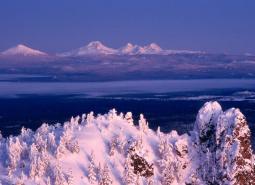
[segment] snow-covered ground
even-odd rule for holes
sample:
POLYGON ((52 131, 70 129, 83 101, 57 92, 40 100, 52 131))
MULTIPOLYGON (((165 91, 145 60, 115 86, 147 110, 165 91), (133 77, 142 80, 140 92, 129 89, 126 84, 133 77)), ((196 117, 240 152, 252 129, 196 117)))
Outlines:
POLYGON ((248 184, 254 184, 255 175, 254 168, 254 156, 251 149, 250 132, 244 116, 239 110, 233 108, 224 112, 218 102, 208 102, 199 111, 193 130, 189 133, 180 135, 175 131, 167 133, 162 133, 159 127, 156 132, 148 128, 149 124, 142 114, 137 122, 133 120, 132 113, 117 113, 114 109, 103 115, 94 115, 93 112, 76 117, 63 124, 50 125, 44 124, 34 132, 28 129, 23 128, 20 135, 15 137, 0 138, 0 179, 2 184, 53 184, 58 185, 73 184, 77 185, 82 184, 162 184, 166 185, 175 184, 248 184))

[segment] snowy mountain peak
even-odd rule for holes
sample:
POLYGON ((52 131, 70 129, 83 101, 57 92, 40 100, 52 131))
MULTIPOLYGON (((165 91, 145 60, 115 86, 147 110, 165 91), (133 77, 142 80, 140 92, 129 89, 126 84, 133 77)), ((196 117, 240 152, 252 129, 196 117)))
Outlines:
POLYGON ((126 47, 133 47, 133 44, 132 43, 128 43, 127 42, 126 47))
POLYGON ((71 51, 60 54, 60 56, 78 56, 95 55, 103 55, 116 54, 117 52, 116 50, 108 47, 103 44, 102 42, 98 41, 93 41, 91 42, 85 46, 79 48, 71 51))
POLYGON ((151 43, 148 47, 155 50, 161 51, 162 49, 159 45, 155 43, 151 43))
POLYGON ((29 56, 43 56, 47 55, 47 54, 41 51, 30 48, 22 44, 20 44, 7 50, 1 53, 4 55, 8 55, 12 56, 14 55, 29 56))
POLYGON ((118 50, 119 52, 117 53, 122 54, 135 54, 136 50, 138 46, 136 45, 130 44, 132 43, 127 43, 126 45, 122 47, 118 50))
POLYGON ((144 50, 144 54, 161 54, 161 53, 163 50, 160 46, 155 43, 152 43, 148 45, 143 48, 144 50))
POLYGON ((136 55, 139 54, 159 54, 163 51, 157 44, 153 43, 150 44, 143 47, 142 46, 134 45, 130 43, 127 43, 125 46, 119 49, 119 53, 122 54, 136 55))
POLYGON ((104 46, 102 42, 98 41, 94 41, 90 42, 87 46, 88 47, 97 48, 98 49, 106 47, 107 46, 104 46))

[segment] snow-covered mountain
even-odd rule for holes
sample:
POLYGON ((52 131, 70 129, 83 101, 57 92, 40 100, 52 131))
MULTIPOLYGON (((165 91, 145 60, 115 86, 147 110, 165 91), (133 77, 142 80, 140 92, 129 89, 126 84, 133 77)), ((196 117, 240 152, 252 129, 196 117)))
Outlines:
POLYGON ((164 54, 163 50, 156 44, 154 43, 152 43, 148 45, 143 47, 136 45, 130 44, 132 43, 127 43, 127 45, 123 47, 118 49, 118 54, 132 55, 147 54, 164 54))
POLYGON ((35 132, 23 128, 19 136, 4 138, 0 137, 0 180, 2 184, 52 184, 57 185, 102 184, 106 185, 115 184, 131 185, 135 184, 192 185, 222 185, 255 185, 255 172, 254 155, 251 148, 251 134, 244 116, 239 109, 232 108, 224 112, 218 102, 208 102, 200 109, 196 119, 194 129, 188 134, 179 135, 175 130, 168 133, 162 133, 159 127, 156 132, 150 129, 145 118, 142 114, 137 124, 132 117, 132 113, 119 114, 113 109, 107 114, 94 116, 93 112, 74 118, 63 124, 50 125, 44 124, 35 132))
POLYGON ((127 55, 134 54, 140 53, 139 52, 141 49, 141 47, 137 45, 134 45, 130 43, 127 43, 126 45, 118 49, 118 54, 122 55, 121 54, 127 55))
MULTIPOLYGON (((91 42, 85 46, 69 51, 57 54, 56 53, 57 56, 66 57, 75 57, 99 55, 153 55, 159 55, 180 54, 185 54, 190 53, 188 54, 197 53, 201 53, 201 52, 182 50, 165 50, 155 43, 152 43, 148 45, 144 46, 134 45, 130 43, 128 43, 124 46, 120 48, 116 49, 105 46, 102 42, 98 41, 93 41, 91 42)), ((0 54, 4 56, 18 56, 33 57, 48 56, 48 54, 44 52, 30 48, 22 44, 20 44, 16 46, 6 50, 1 53, 0 54)))
POLYGON ((87 45, 71 51, 67 52, 65 52, 58 55, 61 56, 76 56, 93 55, 105 55, 116 54, 117 52, 117 50, 107 47, 104 45, 99 41, 92 41, 87 45))
POLYGON ((199 53, 195 51, 177 50, 163 50, 160 46, 155 43, 152 43, 148 45, 144 46, 134 45, 130 43, 128 43, 124 46, 117 49, 110 48, 104 45, 99 41, 94 41, 89 43, 89 44, 85 46, 71 51, 58 54, 58 55, 63 57, 68 56, 76 56, 97 55, 144 55, 148 54, 159 55, 178 54, 185 53, 183 54, 192 53, 199 53))
POLYGON ((8 50, 2 52, 2 55, 7 56, 46 56, 47 54, 41 51, 30 48, 22 44, 20 44, 16 46, 9 49, 6 49, 8 50))
POLYGON ((148 45, 143 47, 143 52, 142 50, 141 54, 163 54, 163 49, 158 45, 154 43, 152 43, 148 45))

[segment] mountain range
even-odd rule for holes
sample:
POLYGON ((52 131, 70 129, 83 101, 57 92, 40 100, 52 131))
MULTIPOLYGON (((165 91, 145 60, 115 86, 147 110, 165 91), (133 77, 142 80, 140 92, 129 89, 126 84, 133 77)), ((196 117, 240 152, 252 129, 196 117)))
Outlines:
MULTIPOLYGON (((76 57, 92 55, 164 55, 182 53, 201 53, 201 52, 182 50, 165 50, 155 43, 152 43, 148 45, 144 46, 134 45, 130 43, 128 43, 124 46, 117 49, 112 48, 105 46, 102 42, 98 41, 93 41, 88 44, 79 48, 69 51, 55 54, 55 56, 64 57, 76 57)), ((32 56, 34 57, 39 56, 37 57, 44 56, 49 56, 50 54, 34 49, 22 44, 20 44, 16 46, 6 50, 1 53, 2 55, 7 56, 25 56, 27 57, 32 56)))
POLYGON ((129 43, 124 46, 117 49, 111 48, 104 45, 98 41, 94 41, 82 47, 61 53, 53 54, 49 54, 45 52, 30 48, 24 45, 18 45, 0 53, 0 72, 3 74, 37 74, 51 76, 46 80, 69 81, 77 80, 80 81, 100 81, 123 80, 166 79, 183 79, 206 78, 255 78, 255 55, 233 54, 213 53, 179 50, 166 50, 154 43, 144 46, 140 46, 129 43))

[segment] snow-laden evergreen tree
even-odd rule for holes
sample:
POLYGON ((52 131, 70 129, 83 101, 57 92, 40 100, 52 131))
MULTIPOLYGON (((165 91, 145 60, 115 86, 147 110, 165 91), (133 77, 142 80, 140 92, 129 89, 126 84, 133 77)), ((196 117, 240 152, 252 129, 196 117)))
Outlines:
POLYGON ((100 161, 97 167, 97 176, 98 182, 99 184, 102 180, 102 177, 103 171, 100 161))
POLYGON ((80 147, 78 141, 74 139, 70 140, 66 145, 66 148, 72 153, 79 153, 80 151, 80 147))
POLYGON ((116 109, 111 109, 113 110, 110 110, 107 116, 109 116, 106 118, 110 121, 111 121, 117 118, 117 113, 116 109))
POLYGON ((73 136, 73 131, 75 127, 76 126, 78 125, 78 121, 76 120, 80 119, 78 117, 75 119, 71 119, 72 121, 72 123, 68 124, 69 123, 65 123, 63 129, 64 127, 64 130, 61 137, 60 138, 59 144, 57 148, 56 154, 57 158, 61 158, 66 152, 66 150, 68 150, 73 153, 75 152, 78 153, 80 149, 79 150, 79 146, 78 141, 72 138, 73 136))
POLYGON ((67 124, 70 128, 71 130, 75 130, 73 129, 78 128, 79 123, 80 119, 80 116, 75 116, 77 117, 71 117, 70 123, 68 124, 67 124))
POLYGON ((56 148, 56 138, 54 133, 53 132, 49 132, 47 136, 47 147, 50 152, 53 152, 56 148))
POLYGON ((170 150, 170 147, 167 141, 167 137, 163 135, 160 134, 158 147, 159 153, 160 153, 162 158, 164 158, 170 150))
POLYGON ((31 138, 32 138, 34 133, 33 132, 31 129, 28 129, 24 127, 23 126, 21 130, 21 134, 20 137, 21 135, 20 139, 21 138, 23 142, 30 143, 31 143, 31 138))
POLYGON ((105 164, 103 169, 102 171, 101 178, 99 182, 99 185, 111 185, 113 182, 111 177, 109 168, 107 164, 105 164))
POLYGON ((46 185, 52 185, 51 182, 51 180, 49 176, 48 176, 46 181, 46 185))
POLYGON ((93 163, 91 161, 88 168, 88 180, 90 184, 95 184, 97 180, 96 176, 95 167, 93 163))
POLYGON ((69 170, 66 175, 66 180, 68 185, 74 185, 74 178, 72 170, 69 170))
POLYGON ((127 185, 131 184, 129 185, 131 185, 135 184, 136 180, 136 175, 134 173, 134 168, 131 164, 130 156, 128 155, 125 161, 124 166, 123 179, 123 183, 127 185))
POLYGON ((142 114, 140 114, 139 125, 139 129, 145 133, 146 134, 147 133, 149 128, 148 123, 144 117, 144 115, 142 114))
POLYGON ((157 128, 157 131, 156 132, 158 137, 160 138, 162 134, 160 127, 159 125, 157 128))
POLYGON ((49 164, 49 157, 46 151, 39 151, 34 143, 33 145, 32 143, 30 150, 30 154, 29 154, 31 163, 30 161, 29 173, 29 177, 36 180, 37 179, 41 178, 44 175, 49 164))
POLYGON ((174 180, 173 171, 172 165, 173 164, 170 163, 166 164, 166 165, 162 173, 162 185, 169 185, 173 184, 174 180))
POLYGON ((118 138, 119 140, 118 136, 114 136, 116 137, 113 137, 110 143, 109 155, 112 156, 113 156, 117 148, 119 142, 118 138))
POLYGON ((117 145, 120 153, 124 154, 124 152, 125 146, 127 142, 126 143, 126 138, 125 138, 123 133, 123 129, 121 129, 117 137, 117 145))
POLYGON ((44 139, 42 134, 39 132, 35 134, 34 142, 36 146, 36 147, 39 152, 46 151, 47 145, 47 140, 44 139))
POLYGON ((12 174, 16 169, 18 164, 21 158, 22 148, 22 146, 18 137, 10 137, 7 141, 7 147, 6 145, 7 150, 7 154, 9 158, 8 159, 8 174, 10 178, 12 174))
POLYGON ((56 164, 53 170, 53 184, 56 185, 66 185, 67 181, 66 183, 66 179, 61 167, 60 164, 56 164))
POLYGON ((90 183, 91 184, 95 184, 97 181, 96 174, 95 159, 94 153, 92 150, 90 157, 90 161, 88 169, 88 180, 90 183))
POLYGON ((17 181, 16 179, 15 185, 25 185, 24 181, 20 179, 18 179, 17 181))
POLYGON ((86 114, 82 114, 81 120, 81 124, 84 125, 86 124, 86 114))
POLYGON ((148 177, 150 178, 146 178, 146 185, 154 185, 154 181, 153 177, 148 177))
POLYGON ((130 125, 134 125, 134 122, 133 117, 131 112, 127 112, 125 116, 125 118, 130 125))
POLYGON ((136 178, 135 185, 140 185, 141 183, 141 177, 139 173, 136 175, 136 178))
POLYGON ((87 116, 86 120, 87 126, 90 126, 95 118, 94 117, 94 112, 90 112, 87 116))
POLYGON ((173 168, 176 159, 173 153, 173 148, 172 144, 168 142, 168 137, 166 136, 161 135, 159 143, 159 152, 161 155, 161 159, 159 162, 159 163, 161 167, 162 175, 162 185, 169 185, 173 183, 175 178, 174 175, 174 166, 173 168))

